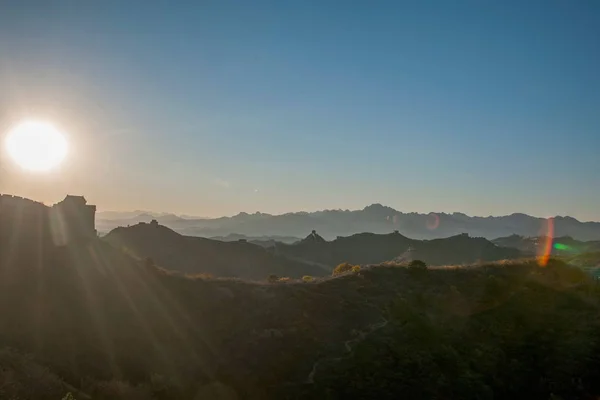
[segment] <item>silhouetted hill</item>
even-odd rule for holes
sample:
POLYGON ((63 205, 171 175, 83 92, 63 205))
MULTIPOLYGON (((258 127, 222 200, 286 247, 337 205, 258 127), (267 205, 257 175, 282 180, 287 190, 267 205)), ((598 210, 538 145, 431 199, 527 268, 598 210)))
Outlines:
MULTIPOLYGON (((362 232, 370 232, 382 234, 398 230, 404 235, 412 238, 423 239, 443 238, 468 232, 471 236, 492 239, 516 234, 528 237, 544 235, 548 219, 534 217, 524 214, 513 214, 505 216, 487 217, 468 216, 462 213, 432 213, 426 214, 404 213, 380 204, 373 204, 361 210, 327 210, 315 212, 300 212, 275 215, 260 213, 240 213, 234 216, 209 219, 163 219, 157 218, 159 222, 182 234, 193 236, 224 236, 234 233, 250 236, 286 236, 301 237, 312 230, 316 230, 326 239, 331 240, 338 236, 347 236, 362 232)), ((573 218, 559 216, 554 218, 554 236, 570 236, 578 240, 600 240, 600 222, 581 222, 573 218)), ((150 222, 148 216, 137 217, 126 220, 117 220, 105 219, 100 217, 97 219, 98 231, 108 231, 118 226, 126 226, 141 222, 150 222)))
POLYGON ((410 258, 422 260, 431 265, 467 264, 482 261, 491 261, 521 257, 522 253, 516 249, 500 247, 483 238, 472 238, 465 234, 442 239, 429 240, 418 240, 410 239, 397 232, 389 234, 362 233, 346 237, 339 237, 335 240, 328 242, 314 232, 303 240, 291 245, 277 244, 276 251, 287 256, 326 265, 332 268, 343 262, 348 262, 352 264, 375 264, 387 261, 406 258, 406 253, 410 250, 410 258))
POLYGON ((323 237, 318 234, 313 230, 310 234, 300 241, 297 243, 300 245, 318 245, 326 243, 326 241, 323 237))
POLYGON ((247 279, 257 279, 261 280, 271 274, 292 277, 301 277, 305 275, 323 275, 329 272, 311 264, 291 260, 287 258, 273 254, 262 247, 242 240, 227 242, 197 237, 189 237, 181 235, 162 225, 151 223, 142 223, 124 228, 117 228, 102 238, 117 248, 122 249, 139 258, 151 258, 159 265, 165 268, 186 273, 204 273, 222 277, 237 277, 247 279))
POLYGON ((484 238, 470 237, 466 234, 463 234, 443 239, 436 239, 428 241, 424 241, 414 246, 415 250, 415 258, 420 259, 432 265, 452 265, 469 264, 477 262, 485 262, 523 257, 523 253, 515 249, 498 246, 484 238))
POLYGON ((117 227, 125 227, 137 224, 142 222, 149 223, 153 220, 157 220, 159 223, 171 226, 185 226, 187 220, 173 214, 165 213, 159 213, 143 212, 141 211, 136 213, 128 213, 124 212, 120 213, 112 212, 99 212, 96 218, 96 227, 99 232, 108 232, 117 227))

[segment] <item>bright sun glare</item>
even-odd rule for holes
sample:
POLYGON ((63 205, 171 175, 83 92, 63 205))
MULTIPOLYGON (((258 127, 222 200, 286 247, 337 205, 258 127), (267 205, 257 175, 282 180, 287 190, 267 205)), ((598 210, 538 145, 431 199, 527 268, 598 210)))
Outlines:
POLYGON ((19 166, 27 170, 34 171, 47 171, 59 165, 64 159, 67 154, 68 149, 68 145, 64 135, 52 125, 46 122, 34 121, 28 121, 19 124, 10 131, 6 138, 6 145, 8 153, 19 166))

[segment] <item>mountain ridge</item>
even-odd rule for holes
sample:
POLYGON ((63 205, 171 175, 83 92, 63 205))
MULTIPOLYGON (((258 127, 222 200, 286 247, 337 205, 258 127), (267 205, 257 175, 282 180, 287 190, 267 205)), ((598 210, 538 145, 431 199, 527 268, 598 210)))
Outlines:
MULTIPOLYGON (((226 216, 215 218, 184 218, 171 214, 155 214, 143 213, 134 217, 123 219, 103 219, 101 212, 96 220, 97 228, 100 232, 107 232, 119 226, 125 226, 143 222, 149 222, 153 219, 184 235, 210 237, 237 234, 254 237, 259 236, 274 236, 303 237, 312 230, 318 230, 325 239, 333 239, 339 236, 347 236, 361 232, 388 233, 396 230, 409 237, 417 239, 432 239, 452 236, 463 233, 484 237, 490 240, 515 234, 528 237, 545 235, 549 218, 536 217, 521 213, 499 216, 470 216, 462 212, 446 213, 429 213, 403 212, 375 203, 358 210, 326 210, 311 212, 300 211, 275 215, 261 212, 249 213, 242 212, 232 216, 226 216)), ((581 221, 569 216, 556 216, 552 218, 555 236, 570 236, 578 240, 600 240, 600 222, 592 221, 581 221)))
POLYGON ((482 215, 469 214, 461 211, 433 211, 427 212, 405 211, 401 211, 389 206, 384 205, 380 203, 372 203, 361 208, 353 209, 326 209, 310 211, 303 210, 278 213, 272 213, 257 211, 251 212, 241 211, 234 214, 211 217, 205 217, 183 213, 143 210, 123 211, 103 210, 96 212, 101 219, 119 219, 147 214, 155 217, 172 216, 176 216, 188 220, 210 220, 224 218, 232 218, 238 216, 258 215, 265 216, 306 215, 328 213, 349 213, 374 209, 381 208, 408 215, 426 215, 433 214, 453 216, 461 216, 471 218, 484 218, 482 219, 509 217, 529 217, 538 219, 559 218, 567 218, 575 220, 581 223, 600 223, 600 221, 592 220, 583 220, 567 215, 562 215, 558 214, 553 216, 547 217, 536 216, 521 212, 515 212, 508 214, 504 214, 494 215, 490 214, 486 216, 482 215))
POLYGON ((469 237, 466 233, 445 238, 427 240, 411 239, 397 232, 382 234, 366 232, 328 241, 314 230, 303 239, 291 244, 274 241, 268 246, 262 246, 243 239, 228 242, 199 237, 184 236, 157 222, 141 223, 128 227, 117 228, 101 239, 116 247, 120 248, 140 259, 150 258, 166 269, 186 273, 261 280, 272 274, 293 278, 307 276, 328 276, 338 264, 347 262, 352 264, 369 265, 390 262, 409 261, 413 259, 419 259, 431 265, 464 264, 495 261, 522 257, 523 253, 517 249, 499 246, 484 238, 469 237))
POLYGON ((207 274, 223 277, 234 277, 253 280, 262 280, 271 274, 300 278, 305 275, 323 275, 328 272, 312 264, 286 258, 268 251, 265 247, 249 242, 245 239, 234 241, 222 241, 199 237, 184 236, 156 222, 151 224, 141 223, 128 227, 116 228, 101 239, 116 248, 121 249, 139 259, 150 259, 166 269, 191 274, 207 274))

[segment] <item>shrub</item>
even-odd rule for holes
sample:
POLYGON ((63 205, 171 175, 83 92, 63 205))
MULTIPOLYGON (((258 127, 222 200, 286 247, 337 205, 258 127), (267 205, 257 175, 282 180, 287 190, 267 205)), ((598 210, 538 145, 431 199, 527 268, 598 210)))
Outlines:
POLYGON ((354 265, 351 270, 353 273, 357 273, 361 271, 361 266, 359 265, 354 265))
POLYGON ((278 282, 289 282, 290 280, 290 278, 288 277, 282 277, 278 279, 278 282))
POLYGON ((346 273, 352 271, 353 266, 349 263, 341 263, 334 269, 332 275, 334 276, 346 273))
POLYGON ((427 264, 424 261, 420 260, 412 260, 408 265, 409 268, 414 269, 425 269, 427 268, 427 264))
POLYGON ((214 275, 210 273, 196 273, 198 274, 194 274, 188 275, 192 278, 197 279, 209 280, 214 278, 214 275))
POLYGON ((315 279, 311 276, 310 276, 306 275, 308 276, 303 276, 302 279, 303 281, 309 283, 307 282, 311 282, 315 279))
POLYGON ((39 364, 33 356, 22 354, 13 349, 2 347, 0 349, 0 399, 45 399, 60 400, 65 396, 66 390, 64 382, 46 367, 39 364))
POLYGON ((278 281, 279 279, 280 278, 276 275, 272 274, 268 276, 267 281, 270 283, 274 283, 278 281))

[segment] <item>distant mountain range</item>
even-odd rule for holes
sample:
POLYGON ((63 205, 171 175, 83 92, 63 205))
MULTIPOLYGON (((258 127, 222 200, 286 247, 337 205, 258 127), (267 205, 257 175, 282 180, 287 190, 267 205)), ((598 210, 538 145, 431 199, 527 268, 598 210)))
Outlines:
MULTIPOLYGON (((97 216, 96 225, 99 232, 105 233, 117 227, 131 225, 156 219, 160 223, 184 235, 210 237, 238 234, 252 237, 263 236, 275 236, 302 237, 312 230, 317 230, 321 236, 329 240, 362 232, 389 233, 397 230, 403 235, 417 239, 436 239, 466 233, 472 236, 493 239, 514 234, 527 237, 546 235, 547 219, 535 217, 520 213, 502 216, 477 217, 459 213, 433 213, 427 214, 405 213, 380 204, 373 204, 361 210, 328 210, 313 212, 298 212, 276 215, 261 213, 240 213, 232 217, 206 218, 183 217, 172 214, 143 212, 137 213, 122 213, 100 212, 97 216)), ((600 222, 581 222, 571 217, 556 216, 554 220, 554 236, 569 236, 577 240, 600 240, 600 222)))

